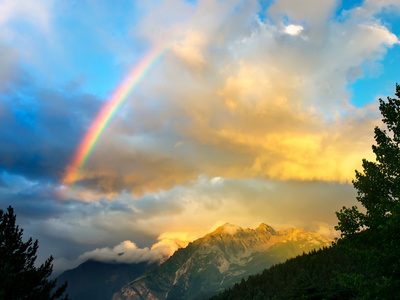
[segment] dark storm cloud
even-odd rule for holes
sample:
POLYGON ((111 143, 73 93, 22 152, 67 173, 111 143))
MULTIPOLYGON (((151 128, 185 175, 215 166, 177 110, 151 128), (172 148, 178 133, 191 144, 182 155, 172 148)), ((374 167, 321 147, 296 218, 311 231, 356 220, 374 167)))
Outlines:
POLYGON ((31 181, 23 176, 11 174, 4 170, 0 171, 0 181, 3 183, 0 187, 0 192, 1 196, 0 201, 0 208, 4 209, 10 205, 14 208, 19 218, 36 219, 45 219, 59 216, 62 212, 63 206, 61 202, 54 201, 56 193, 55 192, 54 185, 51 181, 39 180, 31 181))
POLYGON ((8 172, 16 174, 22 174, 28 178, 32 179, 59 180, 63 174, 65 166, 69 161, 86 129, 101 105, 100 101, 93 96, 82 94, 78 88, 72 89, 51 88, 41 87, 39 83, 35 82, 34 78, 25 72, 20 72, 20 76, 16 77, 13 82, 9 82, 8 87, 0 96, 0 129, 0 167, 8 172))

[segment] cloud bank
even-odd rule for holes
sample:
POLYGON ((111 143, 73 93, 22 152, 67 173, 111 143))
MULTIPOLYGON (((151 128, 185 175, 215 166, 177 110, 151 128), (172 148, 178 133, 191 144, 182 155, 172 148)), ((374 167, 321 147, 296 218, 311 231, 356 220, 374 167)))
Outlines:
POLYGON ((108 262, 125 263, 133 263, 148 262, 152 263, 154 262, 161 263, 173 254, 178 248, 186 247, 188 242, 179 240, 166 239, 162 239, 151 247, 139 248, 137 246, 134 242, 127 240, 112 248, 98 248, 92 251, 86 252, 79 257, 77 261, 83 262, 89 260, 95 260, 108 262))
POLYGON ((291 1, 278 1, 268 8, 265 19, 259 18, 257 1, 244 2, 240 1, 201 1, 192 5, 177 1, 174 7, 165 3, 152 8, 135 30, 151 42, 160 37, 154 33, 176 31, 183 32, 163 59, 141 84, 137 91, 127 101, 121 114, 101 139, 97 148, 84 170, 83 187, 88 182, 94 183, 110 193, 126 189, 137 195, 169 189, 175 185, 184 183, 203 175, 208 177, 243 178, 260 177, 275 180, 288 180, 340 182, 350 182, 363 157, 371 158, 370 146, 373 141, 370 130, 380 121, 375 104, 357 108, 352 102, 348 84, 366 75, 365 65, 376 65, 389 48, 398 43, 398 38, 374 17, 383 8, 366 2, 362 8, 358 7, 334 17, 337 2, 330 1, 319 4, 317 15, 307 8, 311 4, 306 1, 294 5, 291 1), (175 22, 182 13, 187 15, 181 22, 175 22))

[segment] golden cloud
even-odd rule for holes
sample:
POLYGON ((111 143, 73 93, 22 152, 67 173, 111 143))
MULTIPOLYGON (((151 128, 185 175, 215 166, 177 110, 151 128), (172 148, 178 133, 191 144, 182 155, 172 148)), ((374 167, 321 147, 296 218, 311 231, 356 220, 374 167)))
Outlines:
MULTIPOLYGON (((355 170, 360 168, 362 158, 372 158, 371 148, 373 127, 379 124, 377 105, 355 108, 351 103, 351 95, 347 88, 350 81, 363 75, 362 64, 367 61, 373 62, 381 57, 387 48, 398 42, 397 38, 381 25, 375 25, 351 11, 346 21, 334 22, 329 18, 335 6, 334 0, 323 6, 325 14, 317 17, 304 10, 293 12, 293 22, 303 22, 302 31, 295 35, 285 34, 280 12, 289 5, 287 1, 278 1, 269 11, 276 23, 258 20, 254 9, 235 10, 241 1, 221 4, 215 0, 182 9, 192 15, 183 23, 170 27, 182 26, 183 37, 174 44, 172 49, 150 74, 151 80, 143 83, 137 92, 140 96, 132 96, 131 106, 124 113, 125 118, 118 119, 103 137, 87 166, 88 174, 98 174, 98 184, 108 191, 129 190, 137 196, 169 189, 204 175, 208 177, 243 178, 259 177, 274 180, 290 180, 338 182, 351 182, 355 170), (312 28, 323 23, 324 34, 314 34, 312 28), (235 25, 231 31, 225 24, 235 25)), ((164 28, 166 20, 160 21, 153 19, 152 27, 164 28)), ((175 12, 168 10, 166 15, 171 17, 175 12)), ((149 24, 149 15, 144 24, 149 24)))

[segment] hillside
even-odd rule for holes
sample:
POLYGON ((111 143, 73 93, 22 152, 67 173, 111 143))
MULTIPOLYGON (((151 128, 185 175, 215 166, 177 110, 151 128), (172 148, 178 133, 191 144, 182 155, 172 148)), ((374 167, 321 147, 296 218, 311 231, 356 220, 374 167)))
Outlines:
POLYGON ((221 293, 210 298, 210 300, 249 300, 274 299, 349 299, 352 294, 350 290, 340 284, 337 274, 343 272, 351 272, 355 270, 356 266, 355 262, 334 247, 330 247, 299 256, 265 270, 261 274, 253 275, 221 293))
POLYGON ((400 299, 398 292, 400 287, 399 248, 398 244, 399 238, 398 228, 394 229, 366 230, 340 240, 333 246, 299 256, 265 270, 261 274, 253 275, 221 293, 210 298, 210 300, 229 300, 288 299, 400 299))
POLYGON ((122 286, 143 274, 147 270, 155 266, 154 264, 150 265, 146 262, 139 263, 135 264, 107 263, 89 260, 83 263, 76 268, 75 269, 67 270, 57 277, 57 282, 61 283, 68 282, 67 292, 69 296, 70 300, 85 300, 90 299, 103 300, 107 300, 111 299, 113 294, 119 290, 122 286))

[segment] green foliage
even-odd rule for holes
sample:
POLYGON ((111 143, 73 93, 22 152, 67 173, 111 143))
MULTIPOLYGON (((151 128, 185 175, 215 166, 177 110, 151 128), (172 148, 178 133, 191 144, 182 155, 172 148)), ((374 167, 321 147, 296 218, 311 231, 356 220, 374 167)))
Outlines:
MULTIPOLYGON (((26 242, 22 242, 23 231, 16 223, 16 218, 12 207, 10 206, 7 212, 0 210, 0 299, 11 299, 15 300, 22 299, 39 300, 56 299, 62 297, 66 289, 66 283, 53 292, 56 286, 56 280, 50 280, 46 279, 52 274, 52 263, 53 257, 48 258, 40 267, 35 267, 36 255, 38 247, 38 241, 32 242, 32 237, 26 242)), ((67 295, 62 299, 68 299, 67 295)))
POLYGON ((347 240, 346 247, 342 249, 354 259, 360 259, 364 261, 362 269, 355 273, 349 274, 341 274, 341 284, 352 289, 359 299, 393 299, 400 287, 400 204, 399 200, 400 190, 400 86, 396 85, 396 98, 387 97, 386 102, 381 99, 379 108, 383 117, 382 122, 386 125, 387 130, 374 127, 376 145, 371 146, 376 157, 376 162, 363 160, 363 172, 356 171, 356 179, 352 182, 358 193, 357 199, 365 209, 365 213, 360 212, 356 207, 342 209, 337 215, 339 222, 335 228, 342 232, 342 237, 347 240))
POLYGON ((351 290, 354 295, 354 299, 399 299, 398 291, 400 287, 399 264, 400 253, 399 249, 399 235, 397 237, 386 229, 382 230, 367 229, 350 237, 342 238, 338 243, 338 249, 347 254, 351 260, 360 262, 358 268, 351 272, 343 272, 339 274, 339 281, 341 285, 351 290))
POLYGON ((337 215, 339 222, 336 229, 341 231, 344 237, 348 236, 366 228, 376 229, 391 226, 395 219, 399 219, 400 213, 399 198, 400 194, 400 90, 400 86, 396 85, 396 98, 387 97, 387 103, 381 99, 379 108, 383 117, 382 120, 388 130, 383 130, 378 127, 374 128, 376 145, 371 146, 376 157, 376 162, 371 162, 364 159, 362 164, 363 168, 363 172, 356 171, 356 179, 352 182, 358 193, 357 199, 365 208, 367 213, 361 213, 356 207, 348 208, 343 208, 337 215))
POLYGON ((364 215, 358 211, 358 210, 357 206, 353 206, 350 208, 343 207, 340 211, 341 212, 336 212, 336 214, 339 220, 338 224, 335 228, 342 231, 342 236, 348 236, 360 231, 362 227, 362 222, 364 215))

